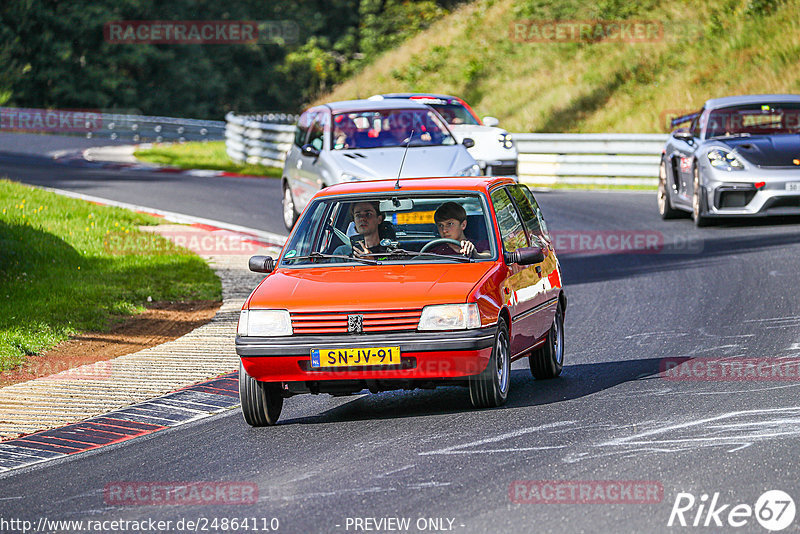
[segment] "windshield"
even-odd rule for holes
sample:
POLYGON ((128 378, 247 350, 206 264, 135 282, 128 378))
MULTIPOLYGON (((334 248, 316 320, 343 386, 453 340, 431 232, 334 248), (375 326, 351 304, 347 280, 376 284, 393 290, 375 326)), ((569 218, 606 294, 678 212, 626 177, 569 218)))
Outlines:
POLYGON ((740 135, 758 135, 791 134, 800 132, 800 104, 794 103, 767 103, 763 104, 751 104, 714 110, 708 116, 706 128, 706 138, 740 135))
POLYGON ((443 121, 428 109, 399 109, 397 110, 363 111, 335 114, 333 122, 332 149, 336 150, 357 148, 362 149, 405 146, 410 136, 410 146, 423 146, 454 145, 455 141, 443 121))
POLYGON ((485 198, 478 194, 432 194, 428 192, 352 197, 322 198, 310 205, 285 248, 280 265, 284 267, 307 266, 321 266, 333 264, 429 263, 478 261, 495 258, 495 246, 487 215, 485 198), (472 246, 466 246, 464 241, 468 241, 472 246), (462 252, 465 246, 470 252, 462 252))
POLYGON ((442 104, 428 104, 432 107, 443 117, 448 124, 456 125, 460 125, 464 124, 469 125, 477 125, 479 124, 475 117, 460 103, 452 100, 442 104))

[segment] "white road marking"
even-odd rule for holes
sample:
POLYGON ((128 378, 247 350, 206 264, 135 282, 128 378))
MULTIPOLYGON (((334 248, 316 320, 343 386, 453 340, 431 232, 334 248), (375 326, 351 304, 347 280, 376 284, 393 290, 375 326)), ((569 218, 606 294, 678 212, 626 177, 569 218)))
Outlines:
MULTIPOLYGON (((492 437, 479 440, 468 443, 451 446, 436 450, 418 453, 420 456, 433 455, 462 454, 493 452, 493 450, 480 449, 474 451, 458 452, 462 450, 487 444, 494 443, 514 438, 539 431, 575 424, 577 421, 560 421, 539 426, 526 428, 492 437)), ((535 450, 538 448, 510 448, 508 449, 503 449, 502 452, 507 452, 517 450, 535 450)), ((552 449, 558 447, 548 447, 552 449)))

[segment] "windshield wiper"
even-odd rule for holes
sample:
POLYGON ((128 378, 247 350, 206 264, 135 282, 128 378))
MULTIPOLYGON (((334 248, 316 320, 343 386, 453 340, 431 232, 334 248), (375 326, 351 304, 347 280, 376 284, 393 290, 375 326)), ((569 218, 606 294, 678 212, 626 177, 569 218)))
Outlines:
POLYGON ((342 259, 359 262, 371 265, 381 265, 381 262, 372 259, 368 259, 336 254, 328 254, 317 252, 312 252, 311 254, 289 258, 284 258, 285 261, 316 259, 342 259))
POLYGON ((443 258, 457 260, 463 262, 474 262, 474 259, 459 255, 447 255, 434 253, 411 251, 399 248, 397 249, 393 249, 385 253, 380 253, 370 254, 367 256, 377 255, 390 256, 394 255, 412 257, 422 257, 443 258))

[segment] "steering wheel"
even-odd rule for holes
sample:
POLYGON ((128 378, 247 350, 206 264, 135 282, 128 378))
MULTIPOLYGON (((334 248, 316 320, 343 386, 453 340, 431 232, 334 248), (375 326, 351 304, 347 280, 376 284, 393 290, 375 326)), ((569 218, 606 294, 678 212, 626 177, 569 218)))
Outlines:
POLYGON ((454 239, 444 238, 438 238, 429 242, 421 248, 420 252, 424 252, 426 251, 435 245, 442 243, 447 243, 456 245, 460 247, 462 243, 454 239))

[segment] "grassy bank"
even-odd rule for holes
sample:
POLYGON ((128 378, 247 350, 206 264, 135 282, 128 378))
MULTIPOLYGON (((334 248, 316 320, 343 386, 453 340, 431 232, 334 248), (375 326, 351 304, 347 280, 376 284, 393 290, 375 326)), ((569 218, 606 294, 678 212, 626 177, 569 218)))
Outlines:
POLYGON ((221 286, 218 278, 202 259, 182 249, 178 249, 161 237, 138 231, 137 226, 159 224, 159 219, 117 208, 105 207, 61 196, 5 180, 0 180, 0 371, 19 365, 27 356, 40 353, 77 332, 105 330, 117 320, 142 310, 146 301, 221 300, 221 286), (125 242, 142 243, 143 239, 153 244, 149 248, 158 254, 137 254, 134 247, 125 247, 125 242))
POLYGON ((515 132, 665 132, 669 117, 698 109, 706 99, 733 94, 800 92, 800 70, 796 69, 800 50, 800 0, 677 0, 668 2, 653 0, 566 0, 557 2, 477 0, 468 4, 374 62, 357 75, 319 98, 319 102, 367 97, 376 93, 399 91, 430 91, 460 95, 472 104, 478 114, 497 116, 505 129, 515 132), (609 38, 578 42, 534 41, 545 34, 546 21, 649 21, 661 31, 647 42, 609 38))
POLYGON ((135 152, 134 156, 142 161, 186 169, 198 169, 217 170, 249 175, 276 177, 280 177, 282 169, 257 165, 242 165, 232 162, 225 152, 225 141, 212 141, 210 142, 190 142, 179 144, 156 145, 152 148, 139 150, 135 152))

